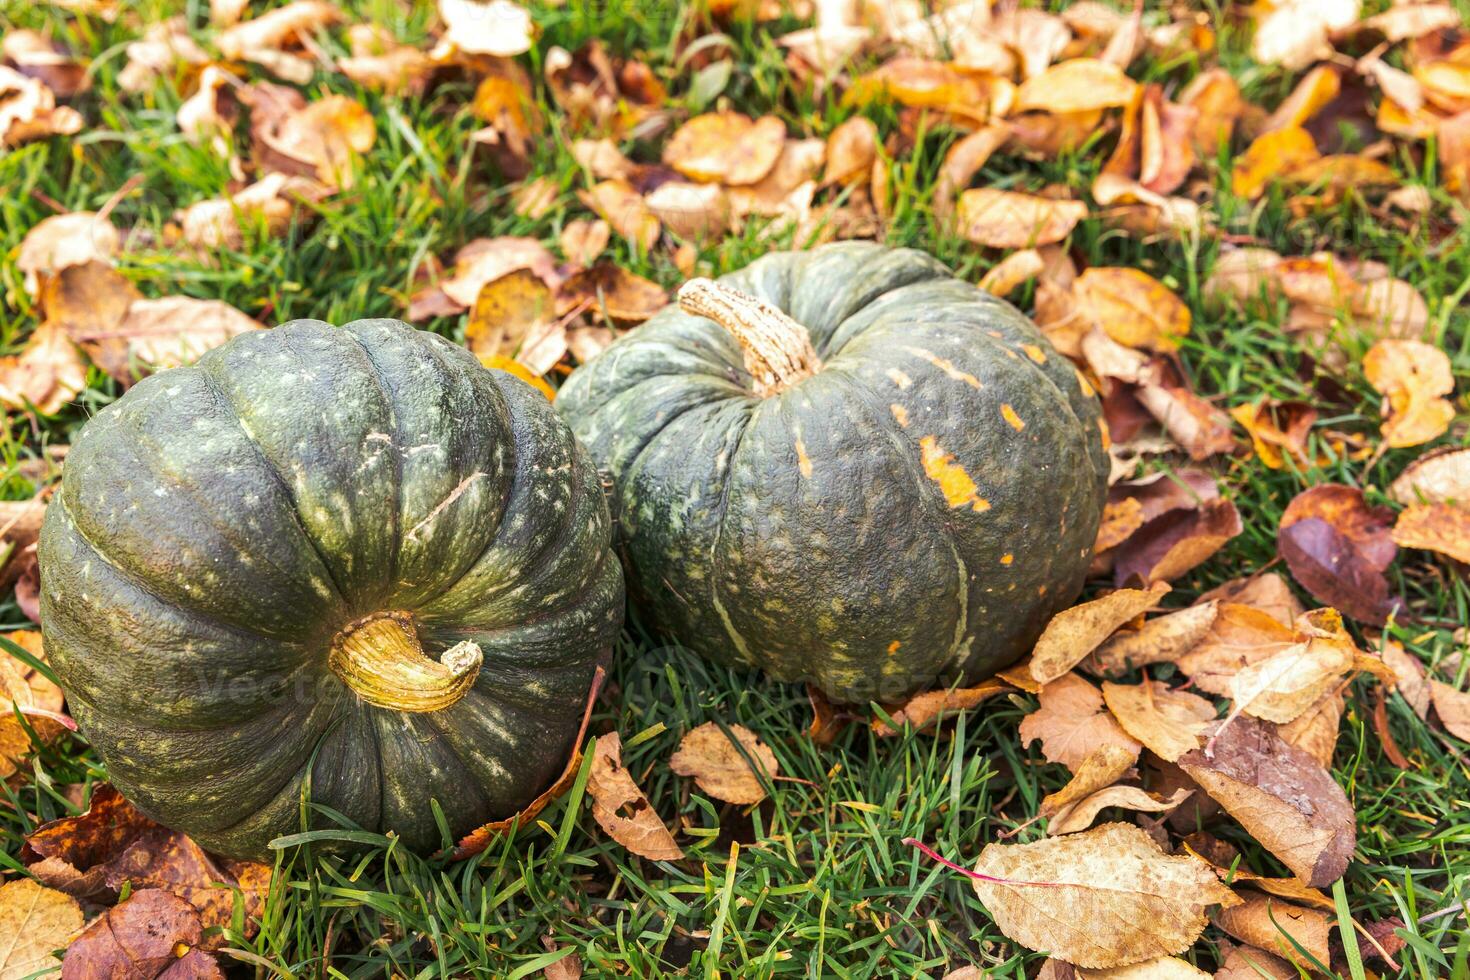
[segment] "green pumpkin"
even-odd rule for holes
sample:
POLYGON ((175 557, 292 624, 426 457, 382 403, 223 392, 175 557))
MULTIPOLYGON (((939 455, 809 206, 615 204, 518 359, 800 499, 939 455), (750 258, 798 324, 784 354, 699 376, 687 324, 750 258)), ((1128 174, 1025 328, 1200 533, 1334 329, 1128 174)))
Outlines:
POLYGON ((686 283, 678 307, 666 308, 571 375, 556 404, 611 481, 629 591, 647 619, 684 645, 722 663, 760 667, 782 681, 810 681, 835 701, 894 700, 937 683, 972 681, 1004 668, 1028 650, 1050 617, 1075 599, 1087 571, 1104 501, 1108 466, 1098 401, 1084 379, 1017 309, 963 281, 921 251, 843 242, 806 252, 773 253, 720 280, 686 283))
POLYGON ((111 780, 147 815, 228 856, 262 857, 274 836, 334 822, 302 805, 307 798, 370 830, 391 830, 416 850, 440 845, 433 800, 456 837, 519 810, 555 781, 571 753, 598 660, 621 628, 623 576, 610 550, 610 524, 597 473, 542 394, 504 373, 484 370, 468 351, 394 320, 362 320, 340 328, 309 320, 242 335, 188 366, 147 377, 89 422, 74 445, 43 528, 39 551, 45 644, 80 726, 106 763, 111 780))

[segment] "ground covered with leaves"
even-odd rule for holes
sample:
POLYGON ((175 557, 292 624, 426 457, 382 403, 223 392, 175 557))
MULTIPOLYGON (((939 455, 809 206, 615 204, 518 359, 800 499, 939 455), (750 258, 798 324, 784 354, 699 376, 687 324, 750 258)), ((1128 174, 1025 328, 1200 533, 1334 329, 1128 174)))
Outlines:
POLYGON ((729 975, 1087 977, 1470 976, 1464 885, 1470 868, 1470 634, 1470 408, 1470 36, 1466 3, 1296 0, 1237 6, 724 0, 694 4, 348 1, 0 2, 0 279, 2 649, 0 975, 369 977, 729 975), (275 867, 216 858, 132 809, 69 719, 37 630, 36 532, 76 429, 142 374, 182 363, 237 334, 295 318, 403 317, 554 393, 562 377, 662 306, 683 279, 735 270, 768 251, 844 238, 918 247, 1031 314, 1104 401, 1114 472, 1086 601, 1054 619, 1029 660, 978 686, 856 708, 707 663, 631 621, 557 797, 505 830, 425 859, 364 830, 314 830, 280 841, 275 867))

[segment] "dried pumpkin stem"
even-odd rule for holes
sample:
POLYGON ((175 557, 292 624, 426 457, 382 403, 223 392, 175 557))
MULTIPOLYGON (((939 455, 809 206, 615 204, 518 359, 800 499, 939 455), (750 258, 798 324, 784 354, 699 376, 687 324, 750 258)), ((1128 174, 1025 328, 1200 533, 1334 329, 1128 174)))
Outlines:
POLYGON ((740 291, 706 278, 696 278, 685 283, 676 295, 681 309, 688 313, 709 318, 734 335, 743 350, 745 367, 755 380, 755 392, 762 397, 767 397, 819 371, 822 365, 805 327, 775 306, 740 291))
POLYGON ((334 639, 329 657, 330 669, 365 702, 376 706, 404 712, 429 712, 442 710, 458 702, 475 683, 484 657, 478 645, 466 640, 446 650, 437 661, 425 653, 410 615, 394 612, 364 618, 346 626, 334 639))

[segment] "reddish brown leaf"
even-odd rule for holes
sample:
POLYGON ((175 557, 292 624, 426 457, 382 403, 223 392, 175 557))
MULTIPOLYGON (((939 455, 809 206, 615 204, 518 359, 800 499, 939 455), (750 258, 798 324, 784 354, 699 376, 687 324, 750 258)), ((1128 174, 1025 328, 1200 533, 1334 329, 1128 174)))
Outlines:
POLYGON ((1344 485, 1322 484, 1303 492, 1291 501, 1284 513, 1278 534, 1278 548, 1295 578, 1319 601, 1337 608, 1355 620, 1382 626, 1399 601, 1388 596, 1388 583, 1383 572, 1393 560, 1397 550, 1390 531, 1393 514, 1384 507, 1369 508, 1360 490, 1344 485))
POLYGON ((1115 583, 1121 586, 1134 581, 1151 582, 1175 580, 1207 559, 1244 529, 1234 503, 1223 498, 1206 502, 1196 510, 1175 509, 1149 522, 1116 549, 1114 560, 1115 583))
POLYGON ((155 888, 144 888, 135 892, 126 900, 95 920, 68 948, 62 971, 63 980, 86 980, 105 977, 155 978, 177 960, 176 946, 191 947, 199 943, 202 931, 200 916, 192 905, 167 891, 155 888))
POLYGON ((683 857, 683 852, 650 804, 647 798, 624 767, 621 758, 621 739, 615 731, 598 737, 594 752, 591 773, 587 786, 594 818, 604 831, 634 854, 655 861, 677 860, 683 857))

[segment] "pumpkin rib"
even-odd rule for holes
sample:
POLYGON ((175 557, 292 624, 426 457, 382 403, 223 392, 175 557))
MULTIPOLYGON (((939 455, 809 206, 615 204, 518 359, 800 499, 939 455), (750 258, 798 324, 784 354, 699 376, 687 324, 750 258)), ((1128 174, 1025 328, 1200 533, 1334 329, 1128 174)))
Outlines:
MULTIPOLYGON (((744 415, 739 432, 735 434, 721 485, 710 559, 712 564, 720 553, 728 514, 729 490, 744 439, 760 410, 767 402, 757 402, 748 414, 744 415)), ((719 576, 709 575, 711 601, 736 651, 747 665, 756 666, 757 662, 733 622, 719 595, 719 576)), ((667 430, 666 424, 654 436, 667 430)))
POLYGON ((349 324, 341 328, 362 350, 372 370, 368 374, 372 377, 388 413, 386 421, 392 430, 394 504, 391 508, 392 527, 389 539, 393 543, 388 555, 388 564, 384 574, 384 580, 389 583, 397 583, 402 546, 403 473, 402 434, 399 424, 397 404, 391 388, 386 382, 382 367, 374 356, 374 352, 356 330, 348 329, 355 324, 349 324))
POLYGON ((240 417, 233 400, 210 371, 210 365, 217 362, 211 360, 206 363, 202 360, 195 369, 208 388, 220 402, 220 406, 234 419, 246 443, 253 448, 265 471, 273 478, 288 504, 294 524, 318 558, 326 579, 332 586, 340 602, 350 604, 342 584, 337 581, 335 574, 319 543, 301 518, 299 501, 277 462, 272 459, 240 417))

